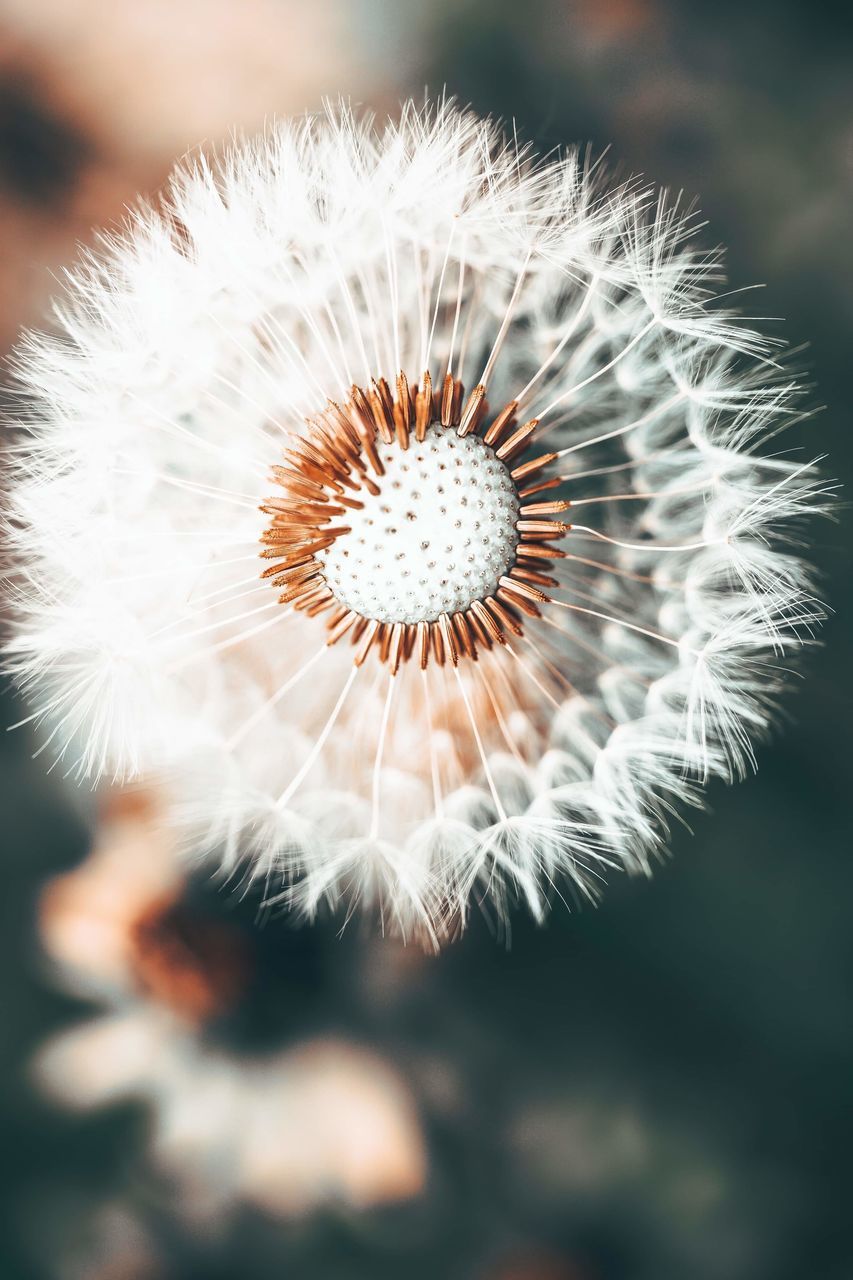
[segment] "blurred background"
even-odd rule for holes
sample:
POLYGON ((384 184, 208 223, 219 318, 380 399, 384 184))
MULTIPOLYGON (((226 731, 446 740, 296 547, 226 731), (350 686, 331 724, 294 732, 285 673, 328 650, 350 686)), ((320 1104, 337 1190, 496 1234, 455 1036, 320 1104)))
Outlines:
MULTIPOLYGON (((848 1280, 853 1274, 851 1227, 853 788, 850 516, 815 529, 815 554, 834 613, 776 742, 759 753, 759 776, 737 789, 711 788, 710 809, 673 834, 673 857, 652 883, 613 882, 599 910, 555 911, 546 930, 517 916, 508 950, 480 923, 438 959, 331 924, 298 931, 181 869, 157 827, 155 796, 75 794, 46 769, 25 729, 0 736, 0 948, 0 1275, 5 1280, 223 1280, 230 1277, 497 1280, 848 1280)), ((41 321, 58 276, 96 226, 114 222, 138 192, 153 193, 185 149, 343 94, 383 111, 426 86, 510 119, 541 146, 588 140, 633 170, 700 199, 712 240, 728 244, 732 285, 768 282, 749 302, 800 347, 825 411, 787 440, 849 476, 853 453, 849 406, 853 304, 853 25, 845 7, 765 0, 694 5, 666 0, 311 0, 0 0, 0 349, 7 353, 20 326, 41 321)), ((7 689, 1 707, 7 725, 24 715, 7 689)))

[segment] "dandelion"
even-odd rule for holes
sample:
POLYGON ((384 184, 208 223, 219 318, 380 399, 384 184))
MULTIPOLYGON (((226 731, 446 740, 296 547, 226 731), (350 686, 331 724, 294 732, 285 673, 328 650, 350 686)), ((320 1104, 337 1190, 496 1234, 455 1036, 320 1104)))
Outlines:
POLYGON ((543 161, 491 124, 444 102, 380 126, 345 109, 281 125, 213 162, 198 157, 177 170, 160 211, 143 207, 72 275, 57 336, 27 338, 16 366, 29 402, 11 498, 18 617, 8 660, 45 731, 41 747, 80 776, 123 781, 141 775, 168 789, 190 846, 220 856, 224 872, 262 878, 271 896, 311 915, 325 904, 374 907, 385 926, 439 942, 479 905, 497 921, 519 899, 539 917, 555 894, 593 897, 609 869, 647 873, 665 846, 667 819, 684 803, 699 803, 706 777, 742 775, 768 722, 783 664, 820 616, 794 545, 798 520, 824 507, 827 495, 813 469, 766 446, 801 410, 771 343, 719 302, 720 258, 697 247, 693 214, 637 183, 609 184, 601 167, 574 151, 543 161))

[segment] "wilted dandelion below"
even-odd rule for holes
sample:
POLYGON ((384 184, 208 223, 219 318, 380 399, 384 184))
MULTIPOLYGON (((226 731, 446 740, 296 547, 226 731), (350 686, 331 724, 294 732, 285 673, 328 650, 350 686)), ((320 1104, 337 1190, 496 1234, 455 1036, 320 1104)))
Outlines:
POLYGON ((821 510, 825 493, 811 466, 780 454, 774 436, 801 411, 770 343, 717 302, 719 258, 696 249, 694 221, 677 204, 635 182, 614 185, 577 151, 541 161, 489 123, 442 103, 380 127, 347 111, 283 124, 212 163, 199 157, 176 172, 161 212, 146 207, 73 276, 57 337, 29 337, 18 355, 31 440, 20 449, 13 495, 18 616, 10 662, 45 729, 43 746, 83 777, 159 778, 173 795, 173 815, 194 850, 219 854, 226 872, 266 878, 270 894, 311 915, 323 902, 376 905, 383 924, 436 941, 464 923, 473 901, 500 917, 518 897, 539 917, 553 893, 592 896, 609 868, 648 873, 674 805, 698 802, 705 777, 743 773, 780 684, 780 660, 821 615, 792 544, 796 518, 821 510))

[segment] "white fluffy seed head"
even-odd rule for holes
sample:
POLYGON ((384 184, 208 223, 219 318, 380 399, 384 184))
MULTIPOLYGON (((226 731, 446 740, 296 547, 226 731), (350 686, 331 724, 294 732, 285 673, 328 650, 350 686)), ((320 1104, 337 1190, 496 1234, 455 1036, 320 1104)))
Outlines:
POLYGON ((444 614, 460 611, 492 594, 513 560, 517 542, 518 498, 507 467, 477 435, 461 436, 435 423, 428 428, 423 442, 411 441, 405 452, 395 443, 378 446, 384 473, 377 481, 381 494, 367 497, 363 507, 346 515, 351 531, 320 552, 327 582, 341 603, 364 617, 390 623, 432 621, 444 614))
POLYGON ((732 777, 747 768, 781 682, 778 667, 821 614, 793 545, 796 520, 826 506, 826 491, 812 470, 763 447, 798 410, 790 380, 767 381, 766 341, 713 300, 720 263, 700 250, 682 209, 636 184, 611 185, 575 151, 541 163, 490 124, 442 102, 378 127, 346 110, 283 124, 212 163, 190 162, 177 171, 164 210, 144 209, 78 269, 60 313, 61 338, 32 336, 21 346, 17 369, 31 399, 28 447, 15 453, 6 532, 17 562, 8 663, 27 697, 42 745, 80 775, 163 778, 189 846, 279 885, 289 904, 308 913, 348 898, 381 909, 383 923, 439 941, 486 892, 499 916, 518 898, 540 915, 554 886, 589 897, 609 867, 648 872, 675 803, 698 801, 704 776, 732 777), (489 646, 489 618, 478 616, 480 659, 453 664, 452 642, 422 671, 417 660, 382 666, 387 631, 361 667, 352 662, 366 620, 423 620, 493 590, 511 552, 518 512, 511 486, 479 436, 452 439, 433 426, 416 472, 409 451, 377 443, 385 468, 377 512, 349 510, 324 562, 328 583, 355 612, 341 641, 327 646, 324 614, 280 600, 260 571, 271 471, 314 414, 398 373, 441 389, 448 369, 471 390, 483 382, 492 407, 518 400, 518 423, 538 419, 537 439, 550 458, 520 502, 571 502, 558 559, 528 553, 520 580, 494 604, 507 643, 489 646), (546 578, 549 603, 519 605, 518 585, 546 578))

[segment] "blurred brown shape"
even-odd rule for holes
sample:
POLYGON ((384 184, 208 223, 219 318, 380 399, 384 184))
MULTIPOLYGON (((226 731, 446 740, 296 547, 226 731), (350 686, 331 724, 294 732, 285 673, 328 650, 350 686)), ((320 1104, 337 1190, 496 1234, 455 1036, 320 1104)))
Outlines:
POLYGON ((135 922, 131 931, 134 971, 142 990, 151 998, 191 1021, 201 1023, 223 1013, 234 1005, 245 987, 251 968, 248 950, 241 938, 227 923, 204 917, 182 902, 167 901, 154 905, 135 922))
POLYGON ((662 22, 664 14, 656 0, 571 0, 567 7, 567 16, 573 20, 573 33, 579 27, 585 41, 591 41, 602 45, 626 40, 648 31, 662 22))
POLYGON ((540 1252, 534 1249, 527 1253, 520 1253, 499 1263, 497 1267, 485 1273, 482 1280, 595 1280, 591 1272, 569 1259, 547 1252, 540 1252))
POLYGON ((42 893, 39 911, 41 940, 46 951, 72 981, 75 988, 100 994, 134 990, 136 983, 136 961, 138 949, 134 934, 139 922, 149 914, 153 905, 174 902, 183 880, 172 842, 158 819, 157 803, 152 794, 141 790, 115 791, 104 800, 100 827, 93 850, 80 866, 50 882, 42 893))

